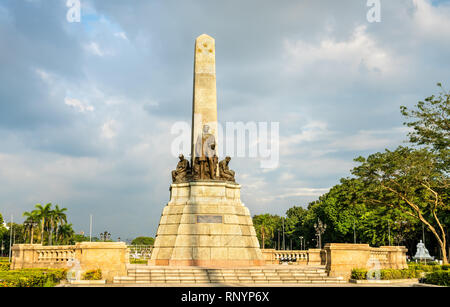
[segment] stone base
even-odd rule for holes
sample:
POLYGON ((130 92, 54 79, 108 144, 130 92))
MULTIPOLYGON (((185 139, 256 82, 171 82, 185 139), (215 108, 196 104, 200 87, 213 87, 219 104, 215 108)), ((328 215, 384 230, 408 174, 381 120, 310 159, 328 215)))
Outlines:
POLYGON ((240 202, 240 185, 226 182, 210 182, 201 181, 171 185, 171 199, 168 205, 164 208, 157 233, 151 259, 149 264, 154 265, 187 266, 226 267, 264 265, 264 261, 255 232, 249 210, 240 202))

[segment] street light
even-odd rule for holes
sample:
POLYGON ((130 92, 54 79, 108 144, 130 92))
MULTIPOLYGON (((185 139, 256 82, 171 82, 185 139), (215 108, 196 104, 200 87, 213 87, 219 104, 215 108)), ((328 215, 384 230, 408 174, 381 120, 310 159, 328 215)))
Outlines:
POLYGON ((303 250, 303 241, 304 237, 302 236, 299 237, 300 241, 300 250, 303 250))
POLYGON ((321 237, 324 233, 327 227, 327 225, 322 223, 323 222, 319 219, 318 218, 318 223, 315 223, 314 226, 315 232, 316 230, 316 235, 318 239, 318 248, 322 248, 321 237))
POLYGON ((105 242, 109 240, 110 240, 111 234, 109 232, 105 231, 106 232, 100 233, 100 239, 104 241, 105 242))

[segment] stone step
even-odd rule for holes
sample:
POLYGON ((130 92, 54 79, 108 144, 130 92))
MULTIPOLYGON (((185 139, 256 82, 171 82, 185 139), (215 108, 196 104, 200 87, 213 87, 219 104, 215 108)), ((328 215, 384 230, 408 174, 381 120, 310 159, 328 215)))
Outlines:
POLYGON ((300 267, 278 268, 274 267, 266 268, 262 267, 258 268, 215 269, 183 268, 162 268, 130 265, 127 270, 127 276, 114 278, 114 283, 149 283, 166 283, 170 284, 185 283, 193 283, 202 284, 212 283, 221 284, 225 283, 258 284, 320 283, 346 283, 342 278, 328 277, 325 269, 321 267, 300 267))

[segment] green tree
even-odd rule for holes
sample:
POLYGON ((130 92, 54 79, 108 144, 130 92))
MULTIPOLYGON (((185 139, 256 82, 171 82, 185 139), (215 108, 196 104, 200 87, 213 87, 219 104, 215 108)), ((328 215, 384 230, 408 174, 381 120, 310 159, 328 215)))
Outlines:
POLYGON ((253 218, 253 222, 257 236, 261 246, 264 248, 268 247, 271 248, 276 248, 276 244, 274 242, 274 238, 276 230, 280 229, 281 221, 281 217, 276 215, 266 214, 261 215, 255 215, 253 218))
POLYGON ((59 206, 55 204, 55 208, 52 213, 53 223, 56 231, 55 236, 57 241, 58 239, 58 232, 60 228, 61 227, 67 223, 67 215, 63 212, 67 211, 67 208, 59 208, 59 206))
POLYGON ((449 210, 448 197, 449 179, 437 162, 438 156, 426 149, 415 150, 405 147, 400 147, 393 151, 386 150, 385 152, 371 155, 367 158, 360 157, 355 160, 359 165, 352 170, 352 174, 365 184, 364 195, 365 200, 374 204, 399 208, 403 213, 421 221, 434 235, 441 249, 443 260, 447 264, 446 241, 446 233, 441 218, 444 213, 449 210))
POLYGON ((66 223, 62 225, 59 225, 57 233, 58 237, 57 238, 58 242, 59 242, 64 245, 70 245, 74 243, 75 242, 74 237, 75 233, 72 227, 72 224, 68 224, 66 223))
POLYGON ((52 213, 51 207, 51 203, 49 203, 44 206, 43 207, 40 203, 35 206, 36 210, 34 210, 39 219, 40 223, 41 231, 40 235, 41 237, 41 244, 44 244, 44 238, 45 230, 48 230, 50 227, 50 217, 52 213))
POLYGON ((154 243, 154 238, 152 237, 148 237, 142 236, 134 239, 131 243, 131 245, 153 245, 154 243))
POLYGON ((413 128, 413 132, 409 132, 409 139, 411 143, 421 146, 422 145, 427 146, 432 152, 436 153, 442 168, 448 172, 450 169, 450 93, 444 90, 441 83, 436 84, 441 88, 442 92, 437 95, 433 95, 427 98, 423 101, 418 102, 415 109, 411 110, 404 106, 401 107, 401 113, 411 121, 403 123, 407 126, 413 128))
POLYGON ((37 211, 33 211, 29 212, 25 212, 23 213, 23 217, 26 217, 26 220, 24 221, 24 225, 26 225, 27 234, 29 231, 30 244, 33 244, 34 238, 34 232, 35 224, 39 223, 39 216, 37 211))

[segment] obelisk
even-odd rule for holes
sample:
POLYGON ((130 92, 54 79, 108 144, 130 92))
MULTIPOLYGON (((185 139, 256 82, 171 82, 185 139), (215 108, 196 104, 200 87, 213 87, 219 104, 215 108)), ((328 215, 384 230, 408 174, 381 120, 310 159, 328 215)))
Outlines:
POLYGON ((192 118, 192 132, 191 155, 191 166, 201 149, 199 144, 201 144, 200 140, 205 132, 214 136, 216 143, 216 153, 218 150, 217 144, 218 136, 217 99, 216 82, 215 55, 215 40, 210 36, 203 34, 196 39, 195 48, 194 73, 193 107, 192 118))
POLYGON ((191 177, 187 175, 188 171, 180 171, 185 178, 177 178, 173 176, 174 181, 170 189, 170 201, 164 209, 160 221, 149 265, 223 267, 252 266, 264 265, 264 261, 249 210, 240 200, 240 185, 224 176, 211 176, 211 161, 217 161, 217 156, 209 157, 211 150, 214 152, 218 139, 216 84, 215 65, 215 42, 213 38, 204 34, 196 39, 195 49, 194 88, 193 100, 191 177), (202 150, 206 148, 207 154, 202 150))

